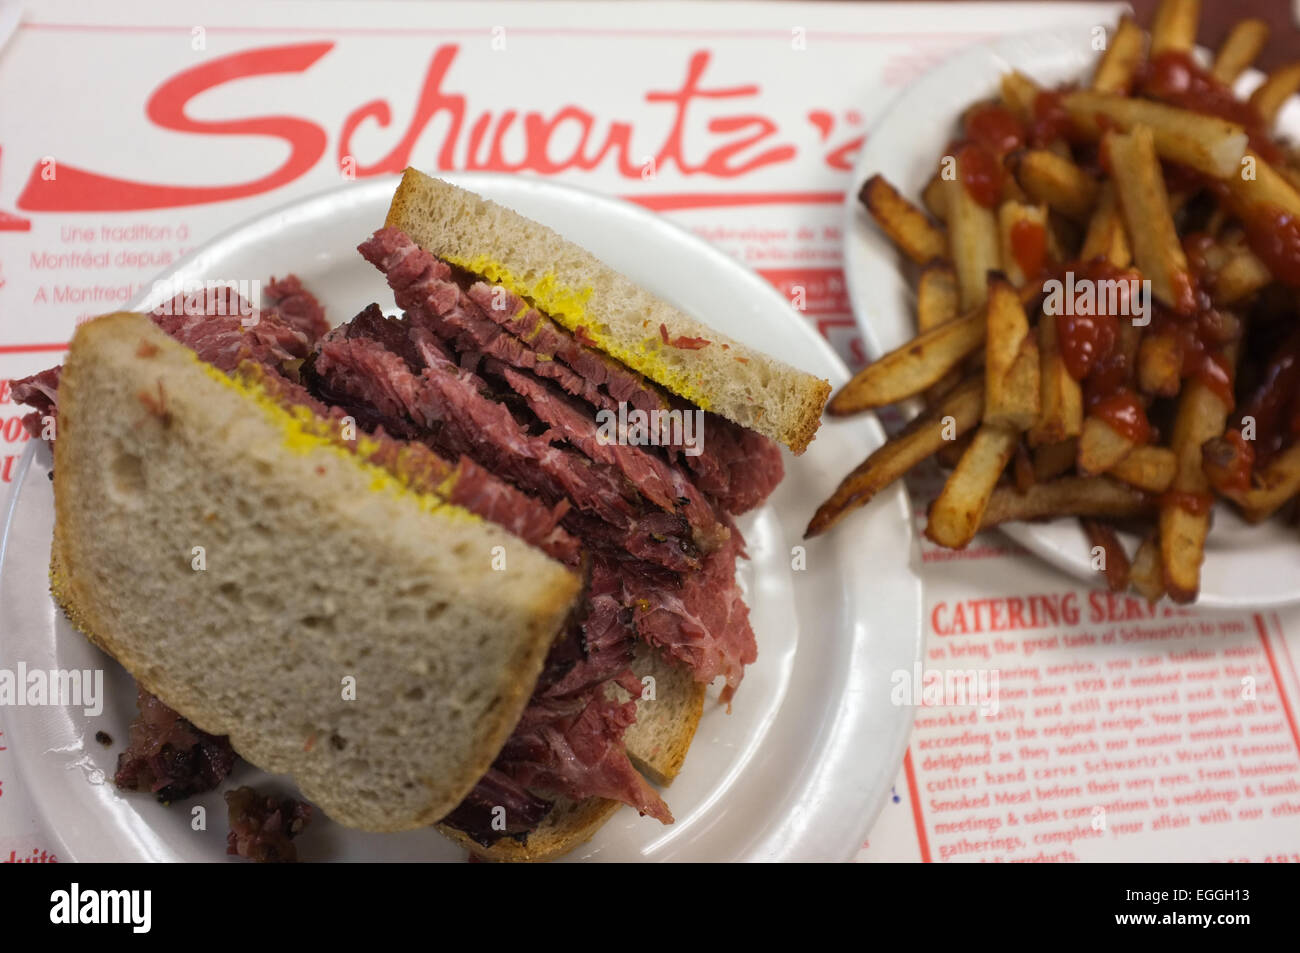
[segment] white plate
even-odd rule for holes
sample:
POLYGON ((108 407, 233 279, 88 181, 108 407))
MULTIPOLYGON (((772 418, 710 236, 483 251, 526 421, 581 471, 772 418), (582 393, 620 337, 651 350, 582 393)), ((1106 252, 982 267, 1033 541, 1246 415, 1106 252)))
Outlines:
MULTIPOLYGON (((996 96, 1001 75, 1016 68, 1046 87, 1069 81, 1087 80, 1097 60, 1088 31, 1075 30, 1016 36, 968 50, 938 66, 909 86, 882 115, 860 155, 845 205, 846 222, 845 273, 856 320, 872 358, 897 347, 914 336, 915 297, 899 268, 900 255, 872 223, 856 198, 862 181, 880 172, 905 195, 917 199, 957 127, 961 113, 973 102, 996 96)), ((1300 541, 1293 530, 1275 521, 1251 527, 1227 506, 1217 505, 1206 547, 1198 605, 1219 608, 1260 608, 1300 603, 1300 585, 1294 568, 1300 560, 1300 541)), ((1074 519, 1048 522, 1008 524, 1001 530, 1027 549, 1073 575, 1100 585, 1100 575, 1090 566, 1088 542, 1074 519)), ((1300 104, 1293 99, 1280 115, 1278 127, 1294 138, 1300 135, 1300 104)), ((1251 70, 1237 84, 1238 95, 1248 94, 1264 77, 1251 70)), ((1130 553, 1136 548, 1137 538, 1124 534, 1130 553)))
MULTIPOLYGON (((678 820, 668 828, 624 808, 574 857, 607 860, 844 860, 856 854, 894 780, 911 725, 911 711, 889 703, 890 674, 921 659, 920 586, 908 503, 900 489, 884 495, 843 531, 808 545, 806 571, 791 571, 791 555, 816 504, 834 489, 846 461, 859 459, 883 439, 874 417, 826 425, 803 458, 787 458, 787 477, 764 507, 740 521, 752 559, 740 570, 761 651, 728 713, 710 702, 683 772, 665 796, 678 820)), ((108 704, 99 718, 85 718, 80 709, 14 708, 5 713, 6 742, 62 856, 82 860, 160 859, 213 860, 224 857, 225 811, 218 793, 166 809, 145 795, 119 795, 110 781, 135 705, 129 677, 72 629, 48 597, 47 564, 52 522, 49 452, 41 445, 23 458, 0 551, 0 667, 106 668, 108 704), (191 804, 207 807, 208 831, 190 831, 191 804), (98 729, 113 736, 111 751, 93 740, 98 729)), ((731 258, 663 219, 624 202, 539 180, 493 175, 455 175, 451 179, 555 227, 639 282, 723 331, 840 385, 848 374, 830 347, 803 323, 777 291, 731 258)), ((396 180, 362 183, 283 208, 228 233, 177 266, 167 278, 260 278, 294 272, 321 298, 334 322, 347 319, 373 300, 391 308, 392 298, 381 275, 354 250, 383 219, 396 180)), ((360 834, 319 819, 298 843, 304 859, 460 860, 464 854, 431 830, 392 835, 360 834)), ((231 783, 266 778, 244 765, 231 783)))

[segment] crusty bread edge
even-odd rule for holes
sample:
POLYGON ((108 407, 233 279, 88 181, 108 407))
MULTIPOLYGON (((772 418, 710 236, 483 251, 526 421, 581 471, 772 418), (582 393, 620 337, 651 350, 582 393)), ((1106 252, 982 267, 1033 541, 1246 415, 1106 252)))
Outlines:
MULTIPOLYGON (((620 802, 594 797, 574 805, 570 802, 560 802, 571 808, 562 812, 558 820, 552 813, 523 842, 510 838, 503 838, 489 847, 483 846, 462 832, 441 823, 437 830, 482 860, 497 862, 540 862, 553 860, 570 852, 590 840, 618 809, 623 806, 620 802)), ((703 683, 693 682, 688 690, 690 695, 685 717, 680 720, 674 739, 670 745, 669 774, 660 773, 629 750, 629 756, 634 766, 653 783, 662 786, 669 786, 680 770, 692 743, 702 716, 707 687, 703 683)))
POLYGON ((630 748, 628 754, 635 768, 654 784, 661 786, 669 786, 680 772, 693 741, 699 722, 702 717, 707 688, 703 683, 693 682, 690 689, 691 696, 687 701, 688 711, 673 739, 666 746, 666 753, 660 760, 663 765, 662 770, 630 748))
POLYGON ((510 838, 503 838, 489 847, 484 847, 462 832, 441 823, 437 830, 481 860, 505 863, 542 862, 554 860, 569 853, 591 839, 600 828, 623 806, 620 802, 593 797, 578 803, 564 802, 566 809, 560 813, 558 822, 554 813, 546 818, 523 842, 510 838))
MULTIPOLYGON (((832 390, 828 381, 799 370, 772 356, 743 344, 715 329, 709 328, 712 343, 728 348, 736 359, 745 363, 772 366, 783 373, 799 375, 799 406, 792 416, 776 424, 764 420, 762 424, 737 420, 723 408, 709 408, 741 426, 751 427, 784 444, 796 455, 803 454, 821 425, 822 412, 832 390)), ((664 309, 664 322, 670 337, 689 336, 700 326, 708 326, 673 307, 601 261, 589 251, 569 241, 549 227, 536 223, 547 231, 555 243, 574 250, 592 261, 609 283, 617 287, 635 287, 661 304, 664 309)), ((412 223, 418 220, 416 196, 435 182, 438 187, 470 192, 408 166, 397 187, 384 224, 410 233, 412 223)), ((634 369, 674 393, 679 393, 670 380, 652 367, 641 366, 634 369)), ((482 196, 474 195, 478 200, 501 210, 510 216, 528 221, 525 216, 482 196)), ((515 293, 527 298, 524 289, 512 288, 515 293)))
POLYGON ((800 408, 790 425, 785 428, 778 439, 783 443, 796 455, 801 455, 812 441, 820 427, 823 411, 832 389, 828 381, 808 375, 810 380, 800 391, 800 408))

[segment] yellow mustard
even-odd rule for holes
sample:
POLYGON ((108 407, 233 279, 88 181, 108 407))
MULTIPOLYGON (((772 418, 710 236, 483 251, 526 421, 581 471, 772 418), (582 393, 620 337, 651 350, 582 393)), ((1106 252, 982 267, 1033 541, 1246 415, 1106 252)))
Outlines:
POLYGON ((605 353, 706 410, 711 409, 711 403, 702 387, 703 375, 690 375, 664 359, 662 353, 663 342, 658 327, 652 329, 652 335, 641 340, 633 349, 613 340, 602 327, 591 324, 586 307, 594 288, 575 289, 563 283, 552 270, 533 282, 521 279, 500 263, 486 255, 463 258, 444 254, 445 261, 501 285, 571 331, 581 328, 584 336, 597 344, 605 353))
POLYGON ((379 450, 379 443, 369 436, 359 435, 354 448, 349 448, 335 431, 334 424, 319 417, 307 407, 295 406, 291 409, 285 407, 248 375, 233 377, 194 356, 194 360, 209 377, 255 402, 270 421, 279 427, 285 448, 297 453, 326 451, 361 467, 371 478, 369 491, 411 498, 426 512, 438 512, 448 517, 481 522, 481 518, 467 510, 445 500, 455 482, 454 474, 442 483, 433 494, 413 489, 407 479, 371 462, 367 458, 379 450))

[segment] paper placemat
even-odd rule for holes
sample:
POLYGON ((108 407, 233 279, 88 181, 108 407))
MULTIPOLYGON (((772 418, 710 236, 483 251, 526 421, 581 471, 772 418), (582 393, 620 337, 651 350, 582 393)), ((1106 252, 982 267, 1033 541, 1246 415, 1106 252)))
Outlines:
MULTIPOLYGON (((853 367, 867 358, 848 307, 841 262, 842 203, 856 151, 875 116, 904 85, 960 48, 1014 31, 1111 24, 1115 7, 1094 5, 588 4, 222 3, 26 3, 21 24, 0 55, 0 379, 21 376, 58 361, 76 321, 122 306, 176 258, 250 216, 353 178, 420 168, 499 170, 549 176, 640 202, 722 247, 783 291, 853 367)), ((1160 606, 1084 587, 991 533, 959 555, 924 545, 926 663, 899 681, 900 700, 918 701, 916 727, 892 797, 859 855, 862 860, 1300 860, 1299 611, 1214 613, 1160 606), (997 705, 927 704, 926 686, 946 677, 948 684, 997 685, 997 705)), ((56 861, 6 746, 0 709, 0 861, 56 861)), ((26 439, 6 388, 0 432, 0 480, 8 484, 26 439)))

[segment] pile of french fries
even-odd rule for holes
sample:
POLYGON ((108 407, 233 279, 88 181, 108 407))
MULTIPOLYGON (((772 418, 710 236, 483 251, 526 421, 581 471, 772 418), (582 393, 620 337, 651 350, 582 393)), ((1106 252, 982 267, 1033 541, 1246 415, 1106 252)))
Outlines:
MULTIPOLYGON (((1266 465, 1229 476, 1241 444, 1228 439, 1246 338, 1259 314, 1300 327, 1300 292, 1293 273, 1276 273, 1245 238, 1262 213, 1300 222, 1300 160, 1295 149, 1269 138, 1267 162, 1248 133, 1269 130, 1287 99, 1300 89, 1300 62, 1275 70, 1249 98, 1250 129, 1183 100, 1178 106, 1157 98, 1142 80, 1160 54, 1194 54, 1200 10, 1195 0, 1163 0, 1149 34, 1127 17, 1114 29, 1088 86, 1046 93, 1029 77, 1014 72, 1003 77, 997 104, 1030 128, 1050 102, 1059 123, 999 156, 1003 172, 993 200, 980 201, 961 165, 964 152, 942 157, 917 206, 878 174, 865 183, 859 195, 871 218, 899 249, 915 279, 917 337, 870 364, 833 396, 827 412, 842 416, 917 398, 924 404, 919 415, 848 475, 812 519, 806 535, 818 535, 923 461, 933 457, 952 470, 930 508, 926 536, 945 547, 964 548, 979 530, 1012 521, 1078 517, 1114 591, 1132 588, 1148 599, 1191 602, 1197 594, 1215 492, 1253 522, 1269 518, 1300 493, 1300 442, 1273 455, 1266 465), (1071 268, 1102 267, 1146 282, 1155 307, 1193 325, 1212 310, 1208 343, 1224 376, 1222 386, 1187 370, 1177 334, 1121 316, 1108 352, 1125 370, 1127 393, 1156 422, 1151 438, 1095 412, 1086 398, 1088 383, 1072 375, 1056 317, 1044 313, 1045 283, 1071 268), (1115 521, 1141 526, 1145 537, 1131 560, 1114 531, 1115 521), (1040 236, 1042 248, 1025 250, 1025 234, 1040 236), (1193 232, 1198 254, 1187 254, 1193 232)), ((1222 91, 1255 60, 1269 33, 1263 21, 1239 22, 1205 69, 1222 91)))

